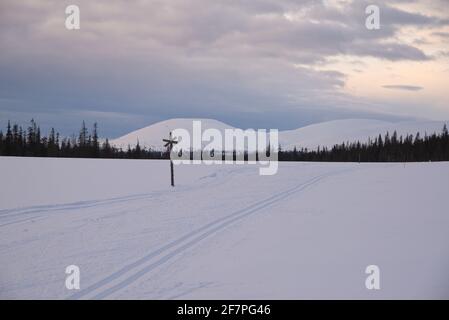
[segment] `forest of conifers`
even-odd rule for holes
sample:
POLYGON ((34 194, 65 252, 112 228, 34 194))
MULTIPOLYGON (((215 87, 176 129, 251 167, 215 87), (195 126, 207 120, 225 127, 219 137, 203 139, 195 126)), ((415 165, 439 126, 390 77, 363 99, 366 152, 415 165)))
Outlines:
MULTIPOLYGON (((279 147, 278 157, 279 161, 324 161, 347 162, 402 162, 425 161, 449 161, 449 133, 446 124, 439 133, 421 136, 418 132, 414 135, 399 136, 396 132, 391 133, 387 132, 367 141, 346 142, 336 145, 331 148, 319 147, 315 150, 307 150, 299 146, 291 150, 282 150, 282 146, 279 147)), ((0 156, 54 157, 85 158, 116 158, 139 159, 167 159, 170 155, 166 152, 143 148, 138 144, 134 147, 124 150, 111 146, 108 139, 104 139, 100 142, 96 123, 90 134, 84 122, 77 136, 67 137, 62 138, 53 128, 47 136, 42 134, 40 128, 35 121, 31 120, 30 124, 25 130, 20 125, 8 123, 5 133, 0 130, 0 156)))

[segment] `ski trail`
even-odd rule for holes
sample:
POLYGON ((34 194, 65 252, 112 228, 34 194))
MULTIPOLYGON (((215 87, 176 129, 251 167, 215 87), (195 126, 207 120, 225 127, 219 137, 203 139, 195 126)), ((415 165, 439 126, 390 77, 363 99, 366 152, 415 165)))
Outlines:
POLYGON ((22 208, 8 209, 0 210, 0 218, 7 218, 15 216, 27 215, 28 214, 45 212, 77 210, 78 209, 89 208, 98 206, 130 201, 144 199, 156 194, 154 191, 153 193, 132 195, 121 197, 99 200, 80 201, 71 203, 51 205, 34 206, 22 208))
MULTIPOLYGON (((20 218, 27 215, 29 218, 10 221, 0 225, 0 227, 12 224, 28 221, 39 217, 39 215, 34 215, 30 217, 29 215, 42 213, 49 214, 56 212, 64 212, 110 205, 113 204, 126 203, 146 199, 150 199, 161 195, 166 194, 167 190, 160 190, 147 193, 130 195, 105 199, 81 201, 62 204, 44 205, 24 207, 9 209, 4 209, 0 210, 0 220, 12 218, 20 218)), ((231 170, 230 171, 220 175, 214 175, 220 179, 214 179, 214 181, 208 181, 198 186, 193 188, 189 186, 189 190, 184 186, 179 187, 173 192, 191 191, 208 186, 209 187, 219 184, 221 184, 232 178, 236 174, 242 170, 231 170)), ((210 176, 206 176, 199 179, 200 180, 210 176)))
POLYGON ((226 216, 217 219, 165 245, 132 263, 127 265, 103 279, 76 293, 69 297, 69 299, 79 299, 99 289, 102 289, 92 297, 95 299, 101 299, 106 297, 115 292, 128 286, 136 280, 167 261, 185 251, 207 237, 223 229, 234 222, 242 219, 258 211, 274 204, 296 193, 306 189, 329 176, 345 172, 353 169, 344 169, 323 174, 310 179, 291 188, 245 207, 226 216), (137 267, 142 267, 140 270, 134 271, 124 279, 115 284, 112 283, 137 267), (166 252, 169 252, 154 262, 145 266, 146 263, 166 252))
POLYGON ((151 193, 127 196, 102 200, 94 200, 77 202, 65 204, 53 205, 48 205, 14 209, 0 210, 0 221, 7 221, 4 223, 0 224, 0 228, 9 225, 18 223, 27 222, 31 220, 45 218, 52 214, 73 211, 123 203, 127 203, 140 200, 153 198, 164 192, 153 192, 151 193))

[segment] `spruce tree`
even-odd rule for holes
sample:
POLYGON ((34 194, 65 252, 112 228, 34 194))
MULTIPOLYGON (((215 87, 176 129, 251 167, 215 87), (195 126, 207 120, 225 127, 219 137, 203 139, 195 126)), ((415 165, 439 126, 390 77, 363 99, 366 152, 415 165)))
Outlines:
POLYGON ((93 128, 92 145, 93 151, 93 155, 94 157, 98 157, 100 152, 100 148, 98 138, 98 133, 97 131, 98 127, 96 122, 95 121, 93 128))

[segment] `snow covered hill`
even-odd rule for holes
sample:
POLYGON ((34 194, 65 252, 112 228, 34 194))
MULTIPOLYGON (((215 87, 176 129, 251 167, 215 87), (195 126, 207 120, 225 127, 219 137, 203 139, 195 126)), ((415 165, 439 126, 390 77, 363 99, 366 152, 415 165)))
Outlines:
POLYGON ((295 146, 311 149, 315 149, 319 146, 331 147, 336 144, 359 141, 366 143, 371 136, 372 140, 380 134, 383 136, 389 131, 390 135, 396 130, 398 136, 410 134, 415 135, 418 131, 422 136, 425 134, 440 133, 445 123, 449 124, 449 121, 423 121, 389 122, 376 120, 362 119, 348 119, 346 120, 337 120, 310 125, 294 130, 284 131, 280 133, 280 143, 286 149, 291 149, 295 146))
MULTIPOLYGON (((400 135, 415 134, 420 131, 420 135, 436 133, 440 133, 445 123, 449 122, 439 121, 424 121, 390 122, 366 119, 349 119, 324 122, 303 127, 295 130, 281 131, 279 134, 279 142, 283 149, 304 148, 315 149, 319 146, 331 147, 336 144, 359 141, 364 142, 368 141, 368 138, 375 138, 380 134, 384 135, 387 131, 391 134, 395 131, 400 135)), ((183 128, 192 133, 192 120, 200 120, 202 124, 202 129, 214 128, 223 133, 226 128, 233 129, 233 127, 229 125, 219 121, 211 119, 170 119, 172 120, 163 121, 132 132, 126 135, 111 141, 111 144, 119 148, 125 149, 130 145, 131 147, 135 146, 138 140, 142 147, 150 147, 157 150, 162 150, 163 146, 162 139, 167 137, 169 132, 177 128, 183 128)))
POLYGON ((232 129, 233 127, 217 120, 209 119, 196 119, 178 118, 159 122, 141 129, 137 130, 111 141, 111 144, 119 148, 125 149, 129 146, 134 147, 139 142, 140 146, 157 150, 164 150, 162 138, 163 139, 167 138, 170 131, 180 128, 188 130, 191 135, 192 133, 192 128, 193 120, 200 120, 201 122, 202 130, 213 128, 217 129, 221 132, 224 132, 224 129, 228 128, 232 129))

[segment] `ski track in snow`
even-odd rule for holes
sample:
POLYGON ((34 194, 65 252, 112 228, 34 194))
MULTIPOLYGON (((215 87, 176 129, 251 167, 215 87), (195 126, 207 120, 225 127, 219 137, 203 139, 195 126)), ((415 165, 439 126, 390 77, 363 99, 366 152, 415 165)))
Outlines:
MULTIPOLYGON (((153 193, 127 196, 101 200, 82 201, 66 204, 35 206, 23 208, 10 209, 0 210, 0 219, 15 217, 19 217, 24 216, 35 213, 49 213, 59 211, 65 211, 76 210, 113 204, 117 203, 128 202, 135 200, 139 200, 150 197, 155 194, 161 194, 161 192, 156 192, 158 193, 153 193)), ((30 218, 16 221, 9 222, 5 224, 0 225, 1 226, 30 220, 39 216, 35 216, 30 218)))
MULTIPOLYGON (((35 219, 41 219, 50 214, 79 210, 122 203, 128 203, 135 201, 154 198, 156 197, 165 195, 168 190, 162 190, 141 194, 137 194, 111 198, 107 199, 103 199, 83 201, 79 201, 71 203, 48 205, 31 206, 0 210, 0 221, 12 218, 12 221, 8 221, 0 224, 0 228, 8 225, 25 222, 35 219), (39 215, 28 216, 32 214, 41 214, 39 215), (23 216, 27 216, 27 218, 21 219, 23 216), (16 220, 15 218, 20 218, 16 220)), ((217 172, 197 179, 203 183, 197 186, 189 186, 187 190, 185 187, 177 187, 176 193, 186 190, 191 191, 207 187, 212 187, 225 182, 232 178, 236 174, 247 169, 245 168, 236 168, 221 176, 221 180, 214 179, 204 182, 206 180, 210 178, 217 178, 217 172)))
POLYGON ((181 237, 162 246, 158 249, 146 255, 134 262, 123 267, 119 270, 69 297, 69 299, 79 299, 84 298, 103 299, 108 297, 112 294, 129 286, 137 280, 168 261, 184 252, 206 238, 222 230, 233 223, 243 219, 259 211, 275 204, 285 199, 294 194, 300 193, 324 179, 330 176, 350 171, 356 169, 352 169, 336 170, 316 176, 308 180, 293 187, 278 193, 263 200, 259 201, 225 216, 208 223, 181 237))

